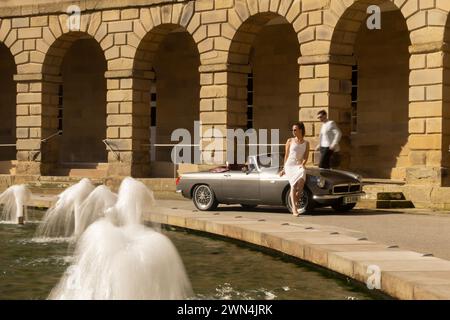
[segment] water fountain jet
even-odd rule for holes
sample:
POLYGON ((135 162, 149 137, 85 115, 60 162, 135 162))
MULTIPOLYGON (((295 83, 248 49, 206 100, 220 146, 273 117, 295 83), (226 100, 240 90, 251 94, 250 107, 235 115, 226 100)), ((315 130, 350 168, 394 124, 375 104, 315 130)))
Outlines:
POLYGON ((31 198, 31 192, 26 185, 15 185, 10 187, 1 194, 0 195, 0 204, 3 204, 3 208, 2 213, 0 219, 2 221, 7 221, 20 224, 24 224, 24 221, 27 220, 27 205, 31 198))
POLYGON ((43 237, 47 238, 56 237, 72 237, 79 223, 80 213, 80 209, 83 202, 95 188, 89 179, 84 178, 76 184, 68 188, 59 195, 56 204, 47 210, 42 222, 38 228, 36 233, 37 237, 43 237))
MULTIPOLYGON (((58 284, 49 295, 49 299, 92 299, 96 300, 115 299, 121 300, 130 299, 184 299, 192 296, 193 292, 182 261, 174 245, 166 236, 142 224, 144 214, 154 203, 153 193, 144 184, 131 178, 125 178, 121 184, 116 204, 105 211, 105 217, 93 222, 80 237, 75 248, 74 262, 66 271, 58 284)), ((92 213, 88 216, 100 217, 102 213, 92 213)))
POLYGON ((117 201, 117 194, 113 193, 109 188, 104 185, 99 185, 101 186, 96 187, 83 202, 80 207, 79 212, 79 218, 77 219, 78 223, 75 224, 75 229, 74 233, 76 237, 79 237, 92 223, 101 218, 105 216, 105 211, 115 205, 117 201))

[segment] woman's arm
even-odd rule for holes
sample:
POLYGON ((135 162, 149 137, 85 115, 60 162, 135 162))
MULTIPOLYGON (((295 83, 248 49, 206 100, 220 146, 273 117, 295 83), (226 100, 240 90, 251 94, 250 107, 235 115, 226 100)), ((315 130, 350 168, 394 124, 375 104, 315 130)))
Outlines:
POLYGON ((306 141, 306 148, 304 158, 302 162, 302 166, 305 167, 305 166, 308 161, 310 149, 310 146, 308 141, 306 141))
POLYGON ((283 176, 285 174, 284 167, 286 162, 288 158, 290 145, 290 139, 288 139, 285 146, 285 155, 284 159, 283 168, 281 172, 280 171, 280 176, 283 176))
POLYGON ((285 148, 285 154, 283 166, 283 168, 287 160, 289 155, 290 143, 290 138, 289 138, 286 143, 285 148))

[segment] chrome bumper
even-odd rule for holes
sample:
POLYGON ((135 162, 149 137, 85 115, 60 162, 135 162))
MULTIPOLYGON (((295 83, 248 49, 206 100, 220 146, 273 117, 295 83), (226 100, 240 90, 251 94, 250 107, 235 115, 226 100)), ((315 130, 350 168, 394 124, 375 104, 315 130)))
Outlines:
POLYGON ((360 192, 358 193, 339 194, 321 195, 314 195, 313 198, 315 200, 334 200, 347 196, 356 196, 361 197, 366 195, 366 193, 364 192, 360 192))

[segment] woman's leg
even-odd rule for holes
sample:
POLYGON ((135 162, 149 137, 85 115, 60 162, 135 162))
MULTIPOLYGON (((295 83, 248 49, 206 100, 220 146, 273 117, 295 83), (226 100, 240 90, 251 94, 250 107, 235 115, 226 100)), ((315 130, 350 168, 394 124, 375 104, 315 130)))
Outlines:
POLYGON ((296 193, 296 198, 295 196, 296 203, 299 203, 300 200, 303 195, 303 193, 305 181, 304 179, 300 179, 295 185, 296 193))
POLYGON ((292 207, 292 213, 293 215, 297 215, 297 202, 295 201, 296 197, 295 192, 296 194, 296 185, 295 185, 291 187, 290 192, 290 196, 292 207))

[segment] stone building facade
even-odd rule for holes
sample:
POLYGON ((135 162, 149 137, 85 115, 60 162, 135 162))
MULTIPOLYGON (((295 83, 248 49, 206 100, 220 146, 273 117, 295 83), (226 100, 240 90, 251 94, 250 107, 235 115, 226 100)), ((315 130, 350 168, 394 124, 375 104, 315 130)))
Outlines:
MULTIPOLYGON (((450 35, 449 0, 123 0, 95 1, 6 0, 0 3, 0 158, 4 174, 14 166, 16 175, 57 175, 92 162, 104 169, 107 176, 157 177, 160 165, 168 162, 167 144, 174 128, 186 128, 192 132, 195 119, 202 121, 202 130, 235 128, 280 129, 282 144, 290 134, 290 125, 297 120, 305 121, 308 138, 315 148, 321 124, 316 119, 317 110, 326 109, 343 130, 342 151, 342 167, 359 172, 368 177, 405 181, 407 185, 418 186, 416 190, 436 190, 444 199, 450 180, 448 169, 450 165, 450 64, 448 42, 450 35), (370 4, 381 8, 381 29, 369 30, 366 24, 370 4), (71 4, 80 7, 79 26, 73 27, 70 20, 74 15, 68 8, 71 4), (151 147, 152 133, 159 148, 151 147)), ((227 150, 225 138, 222 145, 206 156, 212 162, 227 150)))

